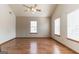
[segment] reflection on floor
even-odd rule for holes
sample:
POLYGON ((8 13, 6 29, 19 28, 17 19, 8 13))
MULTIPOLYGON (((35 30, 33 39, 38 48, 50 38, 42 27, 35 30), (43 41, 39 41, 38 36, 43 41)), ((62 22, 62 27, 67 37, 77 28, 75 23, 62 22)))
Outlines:
POLYGON ((75 54, 75 52, 71 51, 71 50, 64 46, 52 39, 15 39, 6 43, 1 46, 1 51, 4 51, 8 53, 9 54, 75 54))

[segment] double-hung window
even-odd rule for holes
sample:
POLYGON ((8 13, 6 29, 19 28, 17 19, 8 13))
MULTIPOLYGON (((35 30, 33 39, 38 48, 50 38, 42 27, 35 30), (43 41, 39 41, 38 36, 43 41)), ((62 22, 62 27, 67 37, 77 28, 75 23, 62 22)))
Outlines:
POLYGON ((37 21, 30 21, 30 33, 37 33, 37 21))
POLYGON ((75 10, 77 11, 74 11, 68 14, 67 17, 67 38, 74 40, 79 41, 79 10, 75 10))
POLYGON ((54 29, 54 34, 59 35, 60 35, 60 18, 56 18, 54 21, 54 26, 55 24, 54 29))

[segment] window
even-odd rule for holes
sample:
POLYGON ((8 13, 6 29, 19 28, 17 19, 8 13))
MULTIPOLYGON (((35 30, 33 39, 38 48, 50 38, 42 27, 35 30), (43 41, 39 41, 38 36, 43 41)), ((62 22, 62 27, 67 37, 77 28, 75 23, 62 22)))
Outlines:
POLYGON ((37 21, 31 21, 30 24, 30 32, 33 33, 37 33, 37 21))
POLYGON ((67 17, 67 38, 69 38, 73 40, 79 41, 79 10, 77 10, 73 12, 68 14, 67 17))
POLYGON ((56 18, 58 19, 55 19, 54 24, 55 24, 55 28, 53 29, 55 29, 55 33, 56 35, 60 35, 60 18, 56 18))

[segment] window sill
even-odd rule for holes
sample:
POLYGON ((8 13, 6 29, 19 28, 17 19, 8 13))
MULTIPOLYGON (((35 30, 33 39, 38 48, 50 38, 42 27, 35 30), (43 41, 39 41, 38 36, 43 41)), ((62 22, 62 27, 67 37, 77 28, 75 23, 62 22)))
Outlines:
POLYGON ((29 33, 32 34, 39 34, 37 33, 29 33))
POLYGON ((79 41, 73 40, 75 39, 67 38, 69 40, 79 43, 79 41))
POLYGON ((60 35, 56 34, 54 35, 60 37, 60 35))

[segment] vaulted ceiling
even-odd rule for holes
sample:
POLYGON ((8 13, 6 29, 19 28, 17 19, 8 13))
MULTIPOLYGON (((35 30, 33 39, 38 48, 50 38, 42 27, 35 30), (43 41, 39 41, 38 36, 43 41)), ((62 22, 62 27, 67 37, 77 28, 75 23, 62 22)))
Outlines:
MULTIPOLYGON (((38 8, 41 9, 41 12, 33 12, 35 13, 29 12, 25 12, 24 9, 25 11, 25 7, 21 4, 11 4, 10 6, 14 12, 16 16, 21 16, 34 17, 50 17, 52 14, 56 6, 55 4, 38 4, 38 8)), ((32 5, 34 4, 25 4, 28 6, 32 5)))

